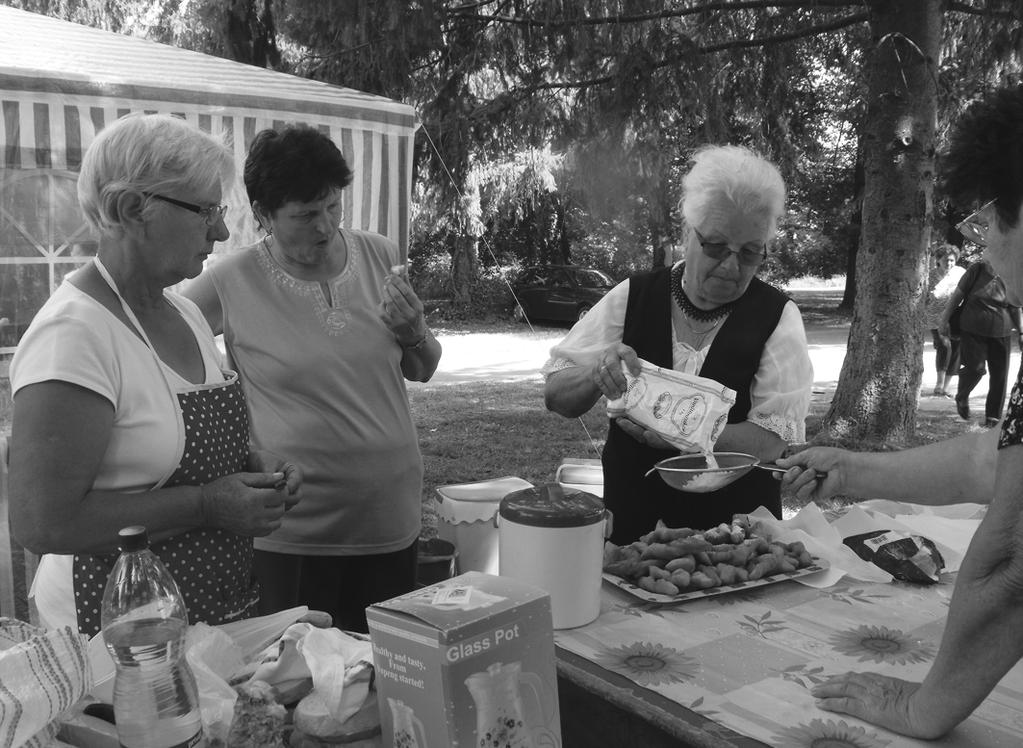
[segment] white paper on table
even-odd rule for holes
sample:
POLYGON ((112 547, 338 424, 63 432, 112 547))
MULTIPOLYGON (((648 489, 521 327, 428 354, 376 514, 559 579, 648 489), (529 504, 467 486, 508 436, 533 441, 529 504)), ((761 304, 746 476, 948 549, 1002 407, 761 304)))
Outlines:
POLYGON ((919 535, 930 539, 941 554, 944 561, 944 571, 955 572, 959 570, 966 549, 980 520, 950 520, 925 514, 904 514, 894 517, 857 506, 851 509, 835 523, 843 538, 858 534, 879 530, 894 530, 910 535, 919 535))
POLYGON ((962 503, 947 505, 929 506, 910 503, 875 500, 865 501, 858 505, 869 512, 878 512, 890 516, 916 533, 932 539, 938 547, 945 546, 959 556, 964 556, 978 527, 986 514, 987 505, 975 503, 962 503))
POLYGON ((934 507, 904 503, 868 501, 858 505, 863 509, 894 529, 925 537, 933 541, 944 559, 946 572, 955 572, 959 570, 963 558, 985 512, 985 507, 978 504, 962 504, 934 507))
MULTIPOLYGON (((841 531, 833 524, 829 523, 815 503, 810 503, 803 507, 796 516, 788 520, 777 520, 765 507, 760 507, 748 516, 758 522, 771 539, 787 543, 801 540, 811 554, 828 562, 830 568, 821 573, 795 579, 799 583, 819 589, 833 586, 846 574, 860 580, 884 583, 891 580, 891 575, 872 564, 862 560, 847 546, 843 544, 841 531)), ((860 512, 865 518, 870 516, 860 512)))
POLYGON ((815 503, 806 504, 793 518, 778 521, 763 505, 749 515, 770 539, 786 543, 801 541, 812 555, 828 562, 831 568, 821 573, 795 579, 799 583, 819 589, 832 586, 845 574, 861 581, 887 583, 893 579, 892 575, 874 564, 863 560, 842 541, 846 537, 879 530, 894 530, 926 537, 934 542, 945 562, 945 571, 952 572, 958 571, 969 544, 981 520, 976 517, 984 511, 978 504, 963 504, 944 507, 931 507, 891 501, 872 500, 848 507, 838 519, 830 523, 815 503))
POLYGON ((958 571, 971 541, 980 523, 980 519, 960 519, 956 520, 928 515, 916 515, 909 517, 902 515, 894 518, 910 528, 917 534, 930 538, 941 551, 945 559, 947 571, 958 571))
POLYGON ((962 519, 979 520, 985 515, 987 507, 983 504, 969 502, 934 506, 914 503, 907 501, 898 501, 879 499, 872 499, 860 502, 859 506, 869 511, 878 512, 891 516, 906 515, 918 515, 937 516, 947 519, 958 520, 962 519))

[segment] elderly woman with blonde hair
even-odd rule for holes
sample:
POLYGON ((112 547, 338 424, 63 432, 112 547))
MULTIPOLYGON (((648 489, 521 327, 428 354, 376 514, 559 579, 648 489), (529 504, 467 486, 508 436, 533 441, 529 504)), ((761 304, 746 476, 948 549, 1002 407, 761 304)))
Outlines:
MULTIPOLYGON (((617 286, 553 348, 545 367, 547 408, 569 418, 586 413, 603 396, 614 400, 627 390, 621 363, 638 376, 641 359, 655 365, 712 379, 738 393, 714 449, 749 453, 767 462, 781 456, 789 443, 803 441, 813 377, 800 310, 785 294, 755 277, 768 255, 784 207, 785 186, 776 166, 743 147, 711 146, 697 150, 683 182, 684 258, 670 266, 633 276, 617 286)), ((754 471, 716 492, 685 495, 646 474, 656 462, 678 453, 666 441, 626 417, 612 419, 602 456, 605 501, 615 518, 612 540, 626 544, 652 529, 660 518, 670 525, 709 528, 762 505, 781 517, 779 485, 768 472, 754 471)))
POLYGON ((141 524, 183 593, 190 622, 218 624, 255 615, 259 592, 253 577, 253 538, 278 528, 285 511, 298 500, 301 475, 297 468, 271 453, 250 451, 247 407, 236 373, 226 369, 211 332, 196 305, 167 288, 199 274, 214 245, 230 236, 223 220, 222 185, 234 173, 231 153, 223 144, 180 119, 163 115, 130 115, 100 132, 84 157, 78 187, 81 207, 100 241, 96 258, 68 277, 36 315, 18 347, 10 371, 14 405, 10 457, 10 517, 15 538, 28 549, 42 555, 32 592, 44 626, 70 625, 91 636, 99 631, 103 587, 117 557, 119 529, 141 524))

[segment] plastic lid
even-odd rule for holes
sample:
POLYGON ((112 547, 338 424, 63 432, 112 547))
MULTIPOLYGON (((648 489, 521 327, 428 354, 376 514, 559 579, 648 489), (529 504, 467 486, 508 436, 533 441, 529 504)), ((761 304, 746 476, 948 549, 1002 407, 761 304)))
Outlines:
POLYGON ((121 552, 130 552, 142 550, 148 548, 149 544, 148 534, 146 528, 142 526, 131 526, 120 529, 119 534, 121 552))
POLYGON ((505 496, 514 491, 532 487, 532 483, 515 476, 505 476, 499 478, 471 483, 443 485, 436 487, 436 492, 446 502, 492 502, 496 504, 505 496))
POLYGON ((500 503, 499 512, 502 519, 524 525, 542 527, 574 527, 594 524, 604 519, 605 509, 603 501, 599 498, 586 492, 563 488, 557 484, 546 484, 537 487, 516 491, 507 495, 500 503))

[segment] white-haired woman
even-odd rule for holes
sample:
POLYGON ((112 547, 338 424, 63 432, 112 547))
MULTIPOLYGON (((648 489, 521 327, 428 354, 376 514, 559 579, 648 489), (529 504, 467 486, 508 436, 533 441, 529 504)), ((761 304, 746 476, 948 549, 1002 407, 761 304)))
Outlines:
POLYGON ((270 453, 250 453, 247 409, 236 375, 222 367, 222 357, 197 306, 166 288, 199 273, 215 242, 228 238, 221 199, 223 182, 233 171, 233 158, 223 144, 175 117, 135 114, 115 122, 99 134, 85 155, 78 185, 80 202, 88 222, 100 237, 96 259, 68 277, 37 314, 17 349, 10 371, 14 403, 10 459, 10 515, 15 536, 29 550, 43 555, 32 590, 41 620, 46 626, 70 625, 91 636, 99 630, 103 587, 117 555, 118 530, 128 525, 142 525, 183 592, 190 621, 216 624, 253 615, 259 598, 252 574, 252 537, 276 530, 286 509, 295 501, 302 477, 296 468, 270 453))
MULTIPOLYGON (((546 376, 545 400, 549 410, 574 418, 588 411, 601 397, 618 398, 627 388, 621 362, 638 375, 639 360, 715 380, 738 392, 715 450, 747 452, 769 462, 782 455, 788 443, 803 441, 813 374, 800 311, 783 293, 754 277, 767 255, 784 207, 785 185, 775 166, 743 147, 713 146, 698 150, 683 183, 684 259, 668 267, 635 276, 618 285, 554 347, 543 371, 546 376)), ((624 417, 612 420, 602 457, 605 501, 615 516, 613 541, 627 544, 653 528, 659 518, 672 526, 706 528, 730 521, 734 513, 751 511, 762 504, 780 517, 781 505, 778 485, 767 472, 755 471, 714 493, 683 495, 660 481, 643 477, 653 464, 678 452, 657 436, 624 417)))

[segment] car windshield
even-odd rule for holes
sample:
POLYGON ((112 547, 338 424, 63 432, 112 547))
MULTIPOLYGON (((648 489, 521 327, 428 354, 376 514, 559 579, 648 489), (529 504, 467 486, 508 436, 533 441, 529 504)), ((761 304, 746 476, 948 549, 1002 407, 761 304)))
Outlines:
POLYGON ((609 288, 613 287, 614 283, 611 278, 602 271, 590 269, 576 271, 576 278, 580 287, 587 288, 609 288))

